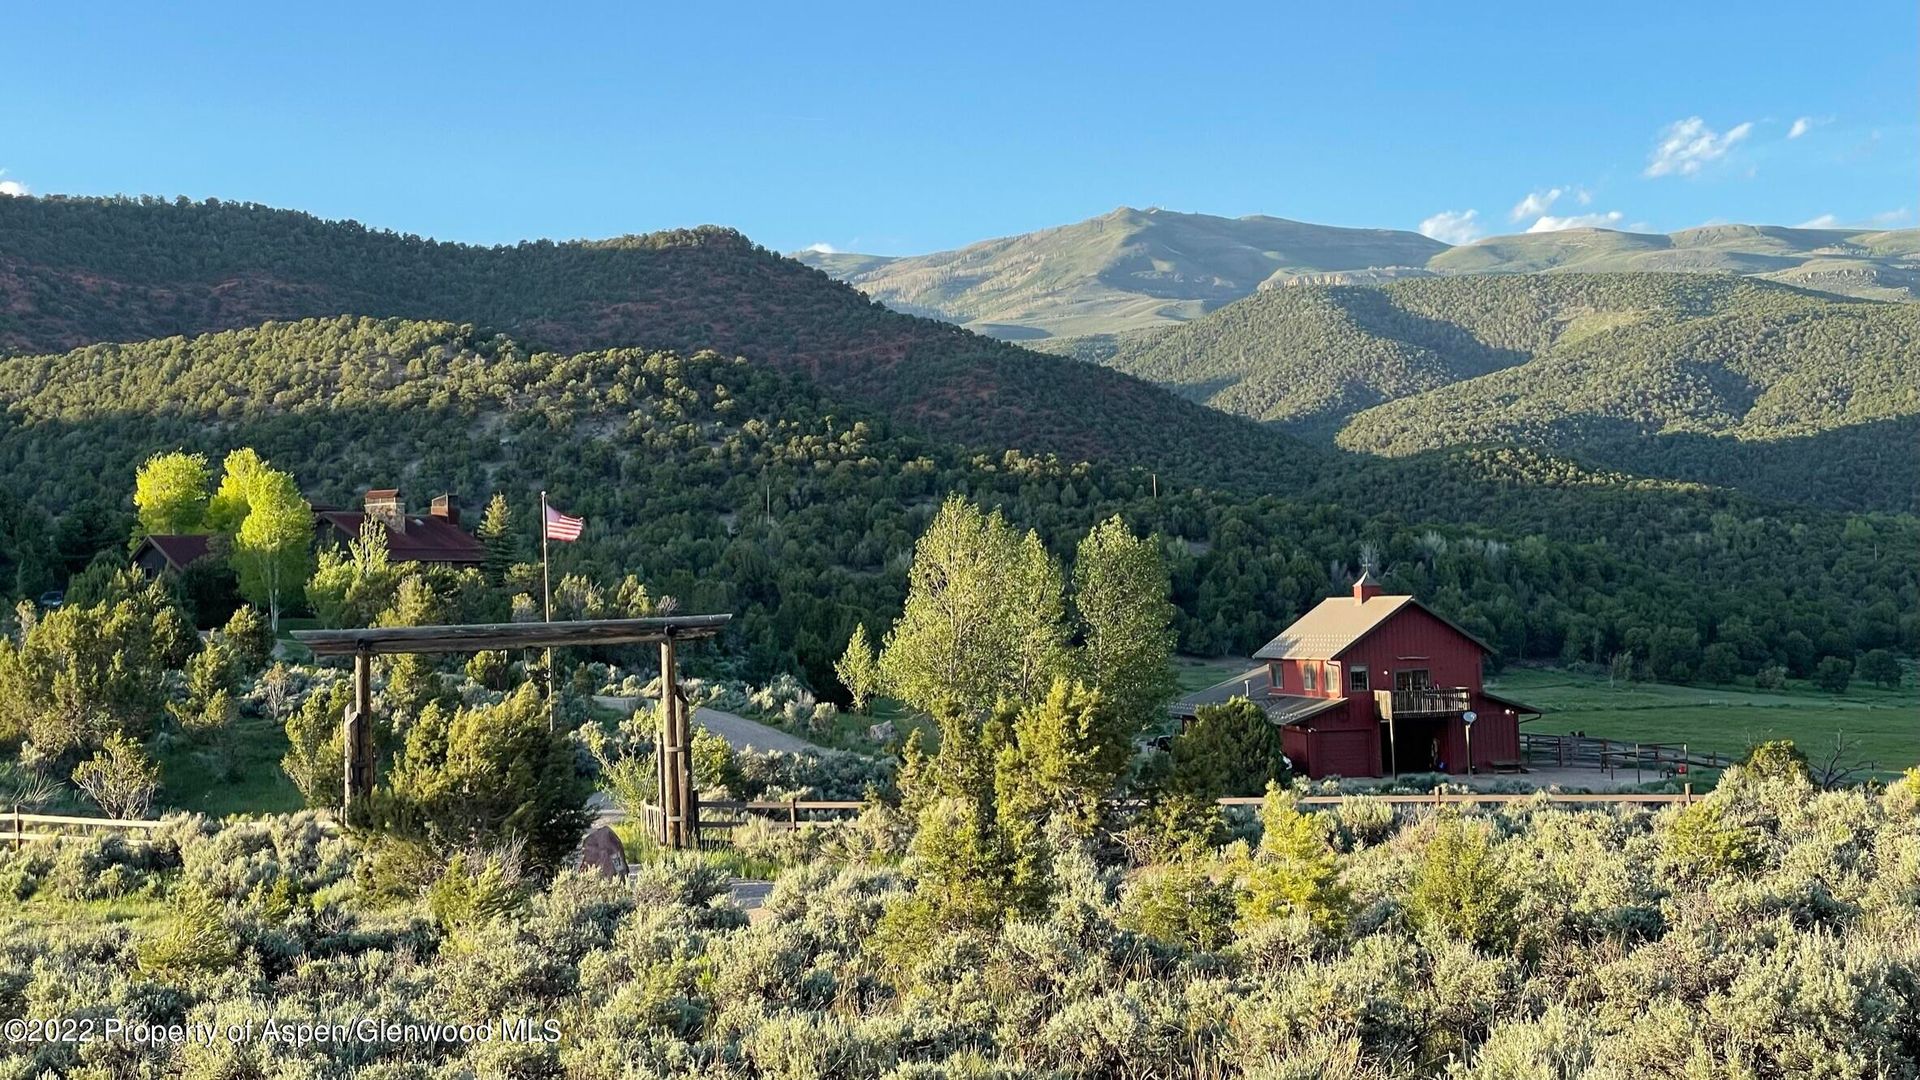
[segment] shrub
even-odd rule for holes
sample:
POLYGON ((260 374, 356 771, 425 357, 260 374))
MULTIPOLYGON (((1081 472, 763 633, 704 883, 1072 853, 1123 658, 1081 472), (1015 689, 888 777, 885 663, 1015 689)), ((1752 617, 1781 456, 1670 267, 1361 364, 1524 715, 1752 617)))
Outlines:
POLYGON ((1484 948, 1497 949, 1511 944, 1516 931, 1513 912, 1519 897, 1486 823, 1466 820, 1456 815, 1441 816, 1422 852, 1407 902, 1408 911, 1417 926, 1466 939, 1484 948))
POLYGON ((1233 888, 1216 880, 1213 867, 1203 860, 1192 859, 1142 869, 1122 888, 1118 924, 1161 943, 1208 950, 1218 949, 1229 941, 1236 915, 1236 899, 1233 888))
POLYGON ((159 766, 149 758, 140 746, 124 735, 116 733, 108 737, 102 750, 75 768, 73 778, 75 785, 99 806, 109 818, 145 818, 159 785, 159 766))

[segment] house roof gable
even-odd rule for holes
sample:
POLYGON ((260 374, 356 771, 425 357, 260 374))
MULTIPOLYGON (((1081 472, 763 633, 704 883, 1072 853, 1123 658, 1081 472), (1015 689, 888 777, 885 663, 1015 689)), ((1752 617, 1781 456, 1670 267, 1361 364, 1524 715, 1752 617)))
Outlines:
MULTIPOLYGON (((459 527, 433 515, 407 515, 405 532, 387 531, 390 558, 396 562, 475 564, 483 563, 487 555, 484 545, 459 527)), ((366 516, 361 510, 316 510, 316 517, 331 526, 342 539, 357 538, 366 516)))
POLYGON ((142 545, 158 552, 168 565, 176 569, 183 569, 209 554, 211 537, 204 534, 150 534, 142 539, 142 545))
POLYGON ((1336 596, 1325 599, 1253 654, 1256 660, 1301 659, 1334 660, 1404 610, 1411 608, 1424 612, 1487 652, 1493 651, 1482 641, 1409 595, 1377 595, 1357 603, 1352 596, 1336 596))

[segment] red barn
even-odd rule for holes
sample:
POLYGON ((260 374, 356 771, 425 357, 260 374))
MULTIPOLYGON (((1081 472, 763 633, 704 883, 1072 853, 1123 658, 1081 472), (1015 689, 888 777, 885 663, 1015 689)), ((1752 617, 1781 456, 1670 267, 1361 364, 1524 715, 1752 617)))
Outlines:
POLYGON ((1468 742, 1474 771, 1517 768, 1520 760, 1518 724, 1521 715, 1538 715, 1538 710, 1484 690, 1482 679, 1483 658, 1490 650, 1484 643, 1408 595, 1387 595, 1364 573, 1350 595, 1325 599, 1254 654, 1265 666, 1191 697, 1175 708, 1188 714, 1198 705, 1242 695, 1263 705, 1272 720, 1283 726, 1283 748, 1298 772, 1314 778, 1382 776, 1408 772, 1468 773, 1468 742))

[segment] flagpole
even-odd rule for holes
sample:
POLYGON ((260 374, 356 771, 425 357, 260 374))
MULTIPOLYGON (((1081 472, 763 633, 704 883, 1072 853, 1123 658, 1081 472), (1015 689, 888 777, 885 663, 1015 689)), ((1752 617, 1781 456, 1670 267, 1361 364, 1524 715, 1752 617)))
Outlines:
MULTIPOLYGON (((542 555, 544 612, 545 621, 551 624, 550 542, 549 531, 547 493, 543 489, 540 494, 541 509, 540 524, 542 555)), ((555 728, 555 719, 553 706, 556 687, 556 677, 553 648, 549 647, 546 651, 547 700, 549 716, 549 731, 555 728)))
POLYGON ((547 493, 543 490, 540 494, 541 509, 540 520, 543 572, 544 616, 546 622, 551 622, 551 599, 548 515, 547 493))

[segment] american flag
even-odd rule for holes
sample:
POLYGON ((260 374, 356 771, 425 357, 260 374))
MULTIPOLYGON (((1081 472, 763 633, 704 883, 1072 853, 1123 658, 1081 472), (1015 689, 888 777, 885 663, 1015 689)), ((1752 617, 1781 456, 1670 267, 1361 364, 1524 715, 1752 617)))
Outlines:
POLYGON ((568 516, 548 506, 545 510, 545 534, 547 539, 566 542, 577 541, 584 527, 584 519, 568 516))

